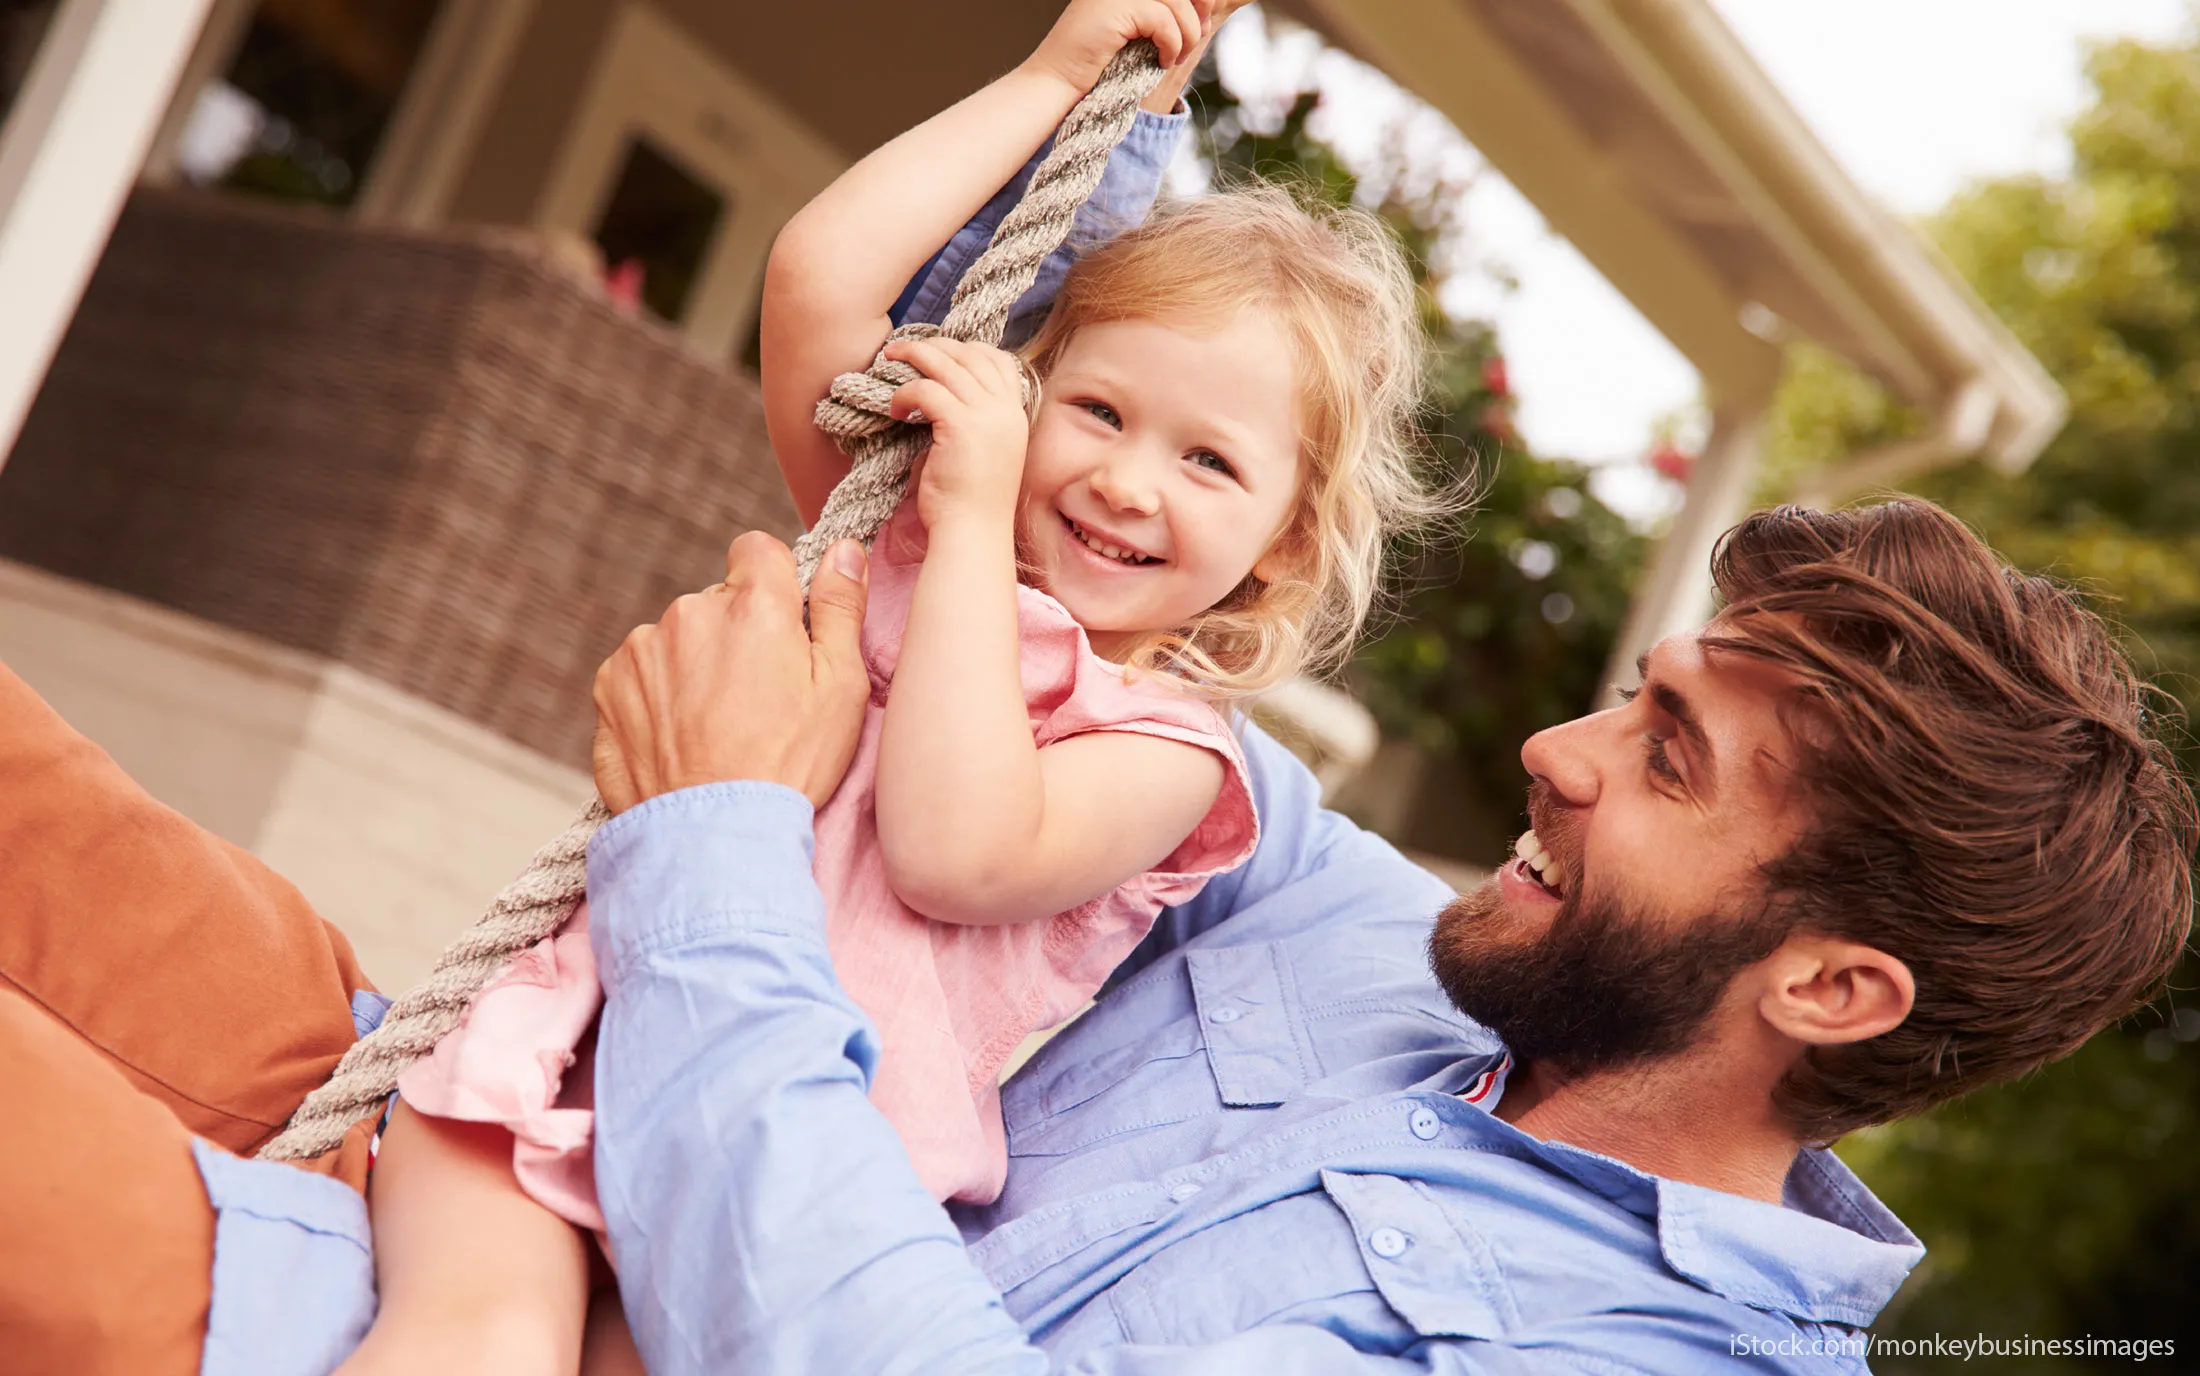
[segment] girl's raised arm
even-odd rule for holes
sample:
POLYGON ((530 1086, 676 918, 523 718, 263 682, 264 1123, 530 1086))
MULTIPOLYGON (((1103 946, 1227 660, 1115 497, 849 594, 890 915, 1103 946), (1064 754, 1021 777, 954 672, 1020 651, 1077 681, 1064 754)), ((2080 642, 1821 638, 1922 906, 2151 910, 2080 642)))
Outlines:
POLYGON ((1048 137, 1120 47, 1139 36, 1153 38, 1170 73, 1146 100, 1147 109, 1171 110, 1212 30, 1207 19, 1217 0, 1075 0, 1029 59, 988 86, 871 153, 818 195, 781 230, 768 262, 761 305, 762 375, 767 424, 779 463, 805 525, 813 522, 848 463, 811 420, 834 375, 866 367, 891 328, 887 313, 911 277, 1021 166, 1048 137))

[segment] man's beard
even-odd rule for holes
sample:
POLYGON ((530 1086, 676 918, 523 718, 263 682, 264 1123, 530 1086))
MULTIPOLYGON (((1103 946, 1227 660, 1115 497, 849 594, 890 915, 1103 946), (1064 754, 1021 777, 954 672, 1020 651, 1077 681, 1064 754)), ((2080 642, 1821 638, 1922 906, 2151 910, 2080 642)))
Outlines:
POLYGON ((1500 1036, 1517 1060, 1572 1078, 1668 1057, 1693 1045, 1737 972, 1770 954, 1789 933, 1785 923, 1761 911, 1742 916, 1708 916, 1692 922, 1660 923, 1617 899, 1587 892, 1571 837, 1557 837, 1572 887, 1546 930, 1532 939, 1507 941, 1502 930, 1502 893, 1497 878, 1455 900, 1438 918, 1428 944, 1432 970, 1456 1009, 1500 1036))

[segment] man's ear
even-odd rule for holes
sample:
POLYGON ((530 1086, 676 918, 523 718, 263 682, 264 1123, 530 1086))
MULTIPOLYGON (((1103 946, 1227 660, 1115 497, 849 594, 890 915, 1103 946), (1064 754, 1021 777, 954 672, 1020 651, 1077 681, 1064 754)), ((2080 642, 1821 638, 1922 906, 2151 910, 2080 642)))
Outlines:
POLYGON ((1759 1012, 1776 1031, 1808 1045, 1835 1045, 1861 1041, 1896 1028, 1908 1016, 1915 999, 1914 979, 1905 963, 1867 944, 1801 932, 1789 938, 1767 959, 1759 1012))

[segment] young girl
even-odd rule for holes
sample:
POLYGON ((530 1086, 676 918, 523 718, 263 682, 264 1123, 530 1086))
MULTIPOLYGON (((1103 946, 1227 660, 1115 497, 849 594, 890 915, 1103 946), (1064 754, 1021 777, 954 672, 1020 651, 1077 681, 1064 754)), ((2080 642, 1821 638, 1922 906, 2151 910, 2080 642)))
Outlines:
MULTIPOLYGON (((865 642, 874 695, 853 766, 816 823, 816 866, 837 974, 878 1026, 882 1054, 870 1091, 936 1198, 987 1202, 1002 1189, 1007 1163, 995 1086, 1018 1043, 1079 1010, 1167 906, 1249 855, 1257 831, 1228 707, 1348 648, 1370 606, 1385 534, 1428 504, 1411 479, 1410 418, 1418 399, 1419 339, 1411 279, 1386 231, 1364 214, 1312 215, 1272 188, 1197 199, 1096 249, 1070 269, 1051 315, 1019 359, 993 348, 933 338, 887 348, 922 375, 894 396, 894 414, 928 419, 933 441, 910 498, 874 541, 865 642), (1044 383, 1027 415, 1025 366, 1044 383)), ((578 1247, 514 1192, 602 1236, 589 1163, 588 1039, 600 1003, 582 914, 483 993, 464 1026, 407 1074, 372 1189, 384 1311, 352 1370, 432 1353, 446 1371, 470 1352, 511 1371, 524 1347, 546 1368, 571 1365, 586 1290, 578 1247)), ((1147 35, 1171 64, 1206 39, 1208 5, 1182 0, 1076 0, 1028 63, 854 166, 785 227, 764 290, 763 378, 773 443, 804 518, 812 522, 848 464, 811 422, 834 375, 865 366, 889 331, 888 309, 905 282, 1052 130, 1126 40, 1147 35)))

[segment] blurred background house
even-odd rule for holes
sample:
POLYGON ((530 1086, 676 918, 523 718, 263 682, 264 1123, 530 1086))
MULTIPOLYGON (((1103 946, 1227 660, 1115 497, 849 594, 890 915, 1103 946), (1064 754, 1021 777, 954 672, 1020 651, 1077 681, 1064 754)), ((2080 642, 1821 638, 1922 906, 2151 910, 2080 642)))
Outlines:
MULTIPOLYGON (((1052 0, 969 0, 952 7, 724 4, 721 0, 0 0, 0 655, 161 797, 270 860, 351 933, 377 980, 403 986, 586 797, 587 679, 627 627, 705 582, 737 529, 794 530, 763 440, 753 377, 756 289, 777 226, 848 161, 1020 59, 1054 18, 1052 0)), ((1703 614, 1710 543, 1752 502, 1911 487, 1948 502, 2022 562, 2090 580, 2186 701, 2200 669, 2200 255, 2200 62, 2190 47, 2102 49, 2067 171, 1988 183, 1921 226, 1897 221, 1837 164, 1707 0, 1270 0, 1233 25, 1355 59, 1481 160, 1461 175, 1402 127, 1347 141, 1317 85, 1251 88, 1203 70, 1178 191, 1258 169, 1382 211, 1420 256, 1438 365, 1431 463, 1480 473, 1489 495, 1471 524, 1398 549, 1399 603, 1339 686, 1299 685, 1267 709, 1358 816, 1421 852, 1469 866, 1497 859, 1518 824, 1520 739, 1599 701, 1651 641, 1703 614), (1502 174, 1685 359, 1701 382, 1701 417, 1648 456, 1677 508, 1655 525, 1606 501, 1588 469, 1521 440, 1501 338, 1442 291, 1474 244, 1460 177, 1502 174)), ((2200 1019, 2185 1011, 2101 1039, 2068 1067, 1849 1148, 1937 1247, 1898 1327, 2171 1336, 2200 1263, 2200 1019)))

